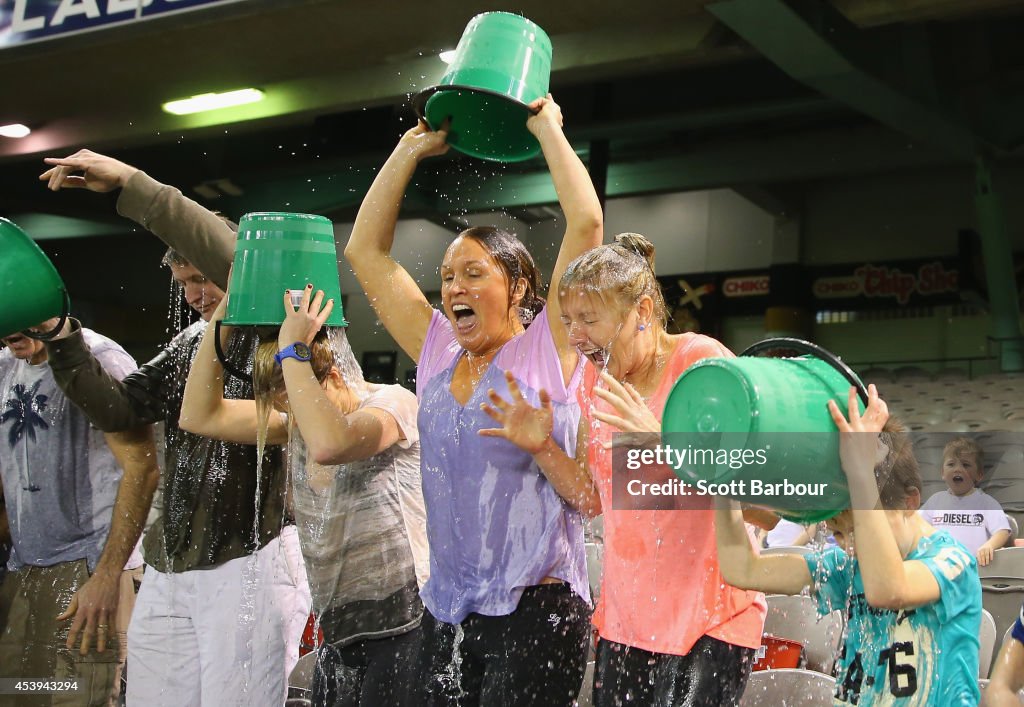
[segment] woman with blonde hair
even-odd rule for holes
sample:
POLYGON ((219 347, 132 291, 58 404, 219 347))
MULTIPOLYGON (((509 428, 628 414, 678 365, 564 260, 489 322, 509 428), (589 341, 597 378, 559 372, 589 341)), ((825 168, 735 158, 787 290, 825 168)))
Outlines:
MULTIPOLYGON (((633 433, 649 441, 660 440, 660 417, 673 384, 686 368, 704 358, 733 356, 713 338, 691 333, 673 335, 666 332, 666 311, 654 270, 654 246, 639 234, 621 234, 610 244, 588 251, 569 264, 559 284, 562 318, 570 341, 588 360, 578 398, 583 412, 577 460, 560 452, 551 441, 551 408, 542 391, 540 408, 525 400, 514 381, 509 379, 510 402, 491 390, 488 413, 502 426, 485 434, 506 438, 542 461, 541 468, 563 499, 589 516, 604 515, 604 556, 600 600, 593 619, 599 635, 594 682, 594 707, 617 705, 737 705, 760 642, 766 606, 762 595, 726 586, 719 569, 715 539, 713 498, 696 495, 654 498, 655 504, 627 501, 625 468, 613 468, 613 445, 619 432, 633 433)), ((652 481, 670 479, 672 470, 650 466, 640 471, 652 481)))
MULTIPOLYGON (((398 385, 376 385, 365 381, 342 329, 322 328, 334 305, 308 285, 296 307, 284 293, 285 320, 275 338, 262 341, 256 352, 253 373, 256 400, 230 400, 223 397, 223 370, 213 348, 214 327, 207 330, 188 377, 181 417, 182 429, 235 443, 288 444, 288 464, 293 504, 315 612, 324 635, 313 677, 313 704, 319 706, 416 705, 414 668, 419 650, 423 608, 418 596, 419 584, 426 579, 428 561, 420 478, 415 396, 398 385), (271 414, 274 407, 288 413, 271 414)), ((226 297, 213 315, 214 322, 223 318, 226 297)))

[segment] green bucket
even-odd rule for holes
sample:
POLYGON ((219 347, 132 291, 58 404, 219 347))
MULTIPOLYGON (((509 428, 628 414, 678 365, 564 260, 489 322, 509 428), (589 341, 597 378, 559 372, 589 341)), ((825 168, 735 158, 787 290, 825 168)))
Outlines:
POLYGON ((716 450, 716 457, 693 455, 675 470, 681 480, 699 489, 718 483, 717 491, 739 501, 773 509, 788 520, 805 524, 823 521, 850 507, 848 485, 839 460, 839 435, 826 406, 833 399, 845 410, 851 384, 857 387, 864 406, 868 396, 860 379, 833 354, 811 343, 797 339, 781 338, 761 341, 734 358, 709 358, 690 366, 676 382, 665 404, 662 426, 663 444, 677 449, 716 450), (806 354, 796 358, 762 358, 757 355, 780 349, 806 354), (732 461, 726 461, 721 449, 732 455, 732 461))
POLYGON ((49 259, 32 239, 14 223, 4 218, 0 218, 0 287, 5 294, 4 302, 0 310, 0 337, 6 337, 18 332, 40 339, 52 338, 62 328, 69 311, 69 298, 64 283, 49 259), (60 323, 48 333, 30 333, 23 330, 55 317, 60 317, 60 323))
POLYGON ((455 149, 471 156, 493 161, 514 162, 528 159, 540 153, 540 145, 525 125, 530 112, 527 104, 548 94, 551 68, 552 46, 549 37, 538 25, 521 16, 504 12, 490 12, 475 16, 468 24, 457 47, 454 58, 439 84, 421 92, 413 99, 413 106, 418 116, 435 130, 441 127, 447 118, 452 118, 447 142, 455 149))
POLYGON ((325 326, 347 326, 343 313, 333 226, 330 220, 317 215, 271 212, 247 213, 240 221, 229 291, 230 295, 224 324, 235 326, 278 326, 284 320, 283 293, 285 289, 300 293, 309 282, 325 293, 324 301, 333 298, 334 306, 325 326))

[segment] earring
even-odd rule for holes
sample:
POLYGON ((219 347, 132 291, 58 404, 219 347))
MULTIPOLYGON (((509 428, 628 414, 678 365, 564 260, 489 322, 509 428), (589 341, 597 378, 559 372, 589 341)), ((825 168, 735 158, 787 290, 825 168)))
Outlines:
POLYGON ((643 331, 646 329, 646 324, 642 323, 641 322, 638 326, 638 330, 643 331))

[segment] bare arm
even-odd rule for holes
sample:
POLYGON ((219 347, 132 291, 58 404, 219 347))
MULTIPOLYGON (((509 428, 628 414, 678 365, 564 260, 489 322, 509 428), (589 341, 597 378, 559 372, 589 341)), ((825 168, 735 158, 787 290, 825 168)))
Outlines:
MULTIPOLYGON (((368 458, 385 450, 404 438, 396 420, 390 413, 378 408, 368 407, 346 414, 330 400, 324 387, 317 379, 310 363, 288 358, 282 362, 285 386, 288 392, 289 406, 311 458, 319 465, 338 464, 368 458)), ((333 301, 328 301, 321 311, 322 290, 310 301, 311 287, 307 287, 297 308, 292 307, 288 293, 284 295, 285 320, 280 329, 278 344, 280 349, 299 341, 310 345, 333 308, 333 301)), ((337 370, 332 368, 327 381, 334 391, 345 387, 337 370)))
MULTIPOLYGON (((840 452, 842 467, 849 482, 856 546, 867 550, 857 554, 867 601, 873 607, 891 609, 912 608, 936 601, 941 596, 938 582, 924 563, 919 561, 904 561, 885 511, 881 509, 874 469, 878 453, 878 434, 888 418, 887 405, 878 396, 874 384, 869 386, 869 402, 862 416, 859 411, 856 390, 851 387, 848 402, 848 421, 833 400, 829 402, 829 411, 840 432, 840 452)), ((915 511, 907 510, 908 517, 913 518, 915 511)))
POLYGON ((715 497, 715 530, 719 564, 721 573, 726 582, 738 588, 776 594, 794 595, 811 586, 812 578, 803 556, 773 555, 762 557, 755 553, 744 525, 743 514, 738 504, 723 497, 715 497))
POLYGON ((578 432, 575 459, 571 458, 555 442, 551 435, 553 427, 553 411, 549 395, 543 388, 539 393, 541 406, 537 409, 525 400, 511 372, 506 371, 505 376, 512 401, 506 401, 493 390, 489 390, 491 405, 483 404, 483 409, 502 427, 479 430, 479 435, 504 438, 532 455, 543 473, 559 495, 572 507, 588 518, 597 517, 602 511, 600 497, 586 464, 588 438, 585 418, 581 418, 578 432))
POLYGON ((109 433, 105 435, 107 443, 124 472, 116 497, 108 536, 95 570, 88 580, 72 597, 68 609, 56 618, 63 620, 73 617, 66 644, 72 650, 81 633, 81 654, 87 654, 94 640, 99 652, 104 652, 111 627, 116 618, 121 573, 141 535, 160 476, 151 426, 146 426, 120 433, 109 433))
POLYGON ((570 263, 582 253, 601 244, 603 237, 603 215, 598 197, 589 173, 562 132, 562 117, 560 109, 549 94, 547 98, 539 99, 530 106, 539 112, 528 120, 527 126, 540 142, 553 181, 560 205, 566 218, 566 228, 551 278, 547 302, 547 317, 562 364, 563 377, 567 380, 577 364, 578 352, 568 344, 568 335, 561 321, 561 311, 558 294, 559 281, 570 263))
POLYGON ((344 253, 371 304, 387 330, 399 345, 414 361, 418 361, 432 315, 432 309, 424 294, 408 272, 392 258, 391 252, 402 199, 418 163, 428 156, 443 154, 449 148, 445 143, 447 131, 431 132, 423 122, 406 132, 373 181, 359 209, 348 244, 344 247, 344 253))
POLYGON ((983 700, 982 704, 986 707, 1018 707, 1022 704, 1019 694, 1024 687, 1024 644, 1012 637, 1001 649, 994 665, 989 685, 983 694, 983 700))
MULTIPOLYGON (((228 297, 221 300, 206 330, 189 372, 181 408, 179 423, 182 430, 223 441, 245 444, 256 444, 260 429, 255 400, 233 400, 224 398, 224 371, 214 349, 215 323, 223 318, 228 297)), ((272 412, 269 416, 266 443, 271 444, 284 444, 287 440, 287 428, 280 416, 272 412)), ((222 336, 227 332, 226 328, 222 328, 222 336)))

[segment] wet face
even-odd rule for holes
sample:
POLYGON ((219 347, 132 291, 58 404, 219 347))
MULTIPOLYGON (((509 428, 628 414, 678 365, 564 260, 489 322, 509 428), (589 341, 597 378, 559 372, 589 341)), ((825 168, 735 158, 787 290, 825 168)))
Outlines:
POLYGON ((187 304, 193 309, 200 314, 204 321, 209 321, 218 305, 225 295, 223 291, 209 280, 192 264, 180 265, 171 263, 170 267, 174 281, 182 287, 187 304))
POLYGON ((43 342, 26 336, 20 333, 16 333, 2 339, 0 341, 9 348, 14 357, 21 360, 27 360, 33 363, 40 363, 46 359, 45 347, 43 342))
POLYGON ((838 546, 846 552, 851 557, 855 555, 855 550, 853 530, 853 516, 852 512, 847 510, 826 521, 826 525, 832 533, 838 546))
POLYGON ((630 307, 624 312, 598 293, 574 288, 560 293, 561 319, 567 330, 569 343, 601 370, 607 367, 608 372, 620 381, 632 368, 632 360, 636 351, 636 341, 640 316, 636 307, 630 307))
POLYGON ((981 473, 974 455, 966 452, 962 452, 958 454, 948 454, 944 456, 942 472, 942 478, 952 494, 958 497, 965 496, 973 491, 976 485, 981 479, 981 473))
POLYGON ((442 301, 445 314, 452 323, 458 343, 468 351, 480 354, 491 352, 523 330, 514 310, 522 296, 526 280, 521 280, 512 303, 509 302, 509 283, 505 272, 480 243, 473 239, 459 236, 450 246, 441 265, 442 301))

